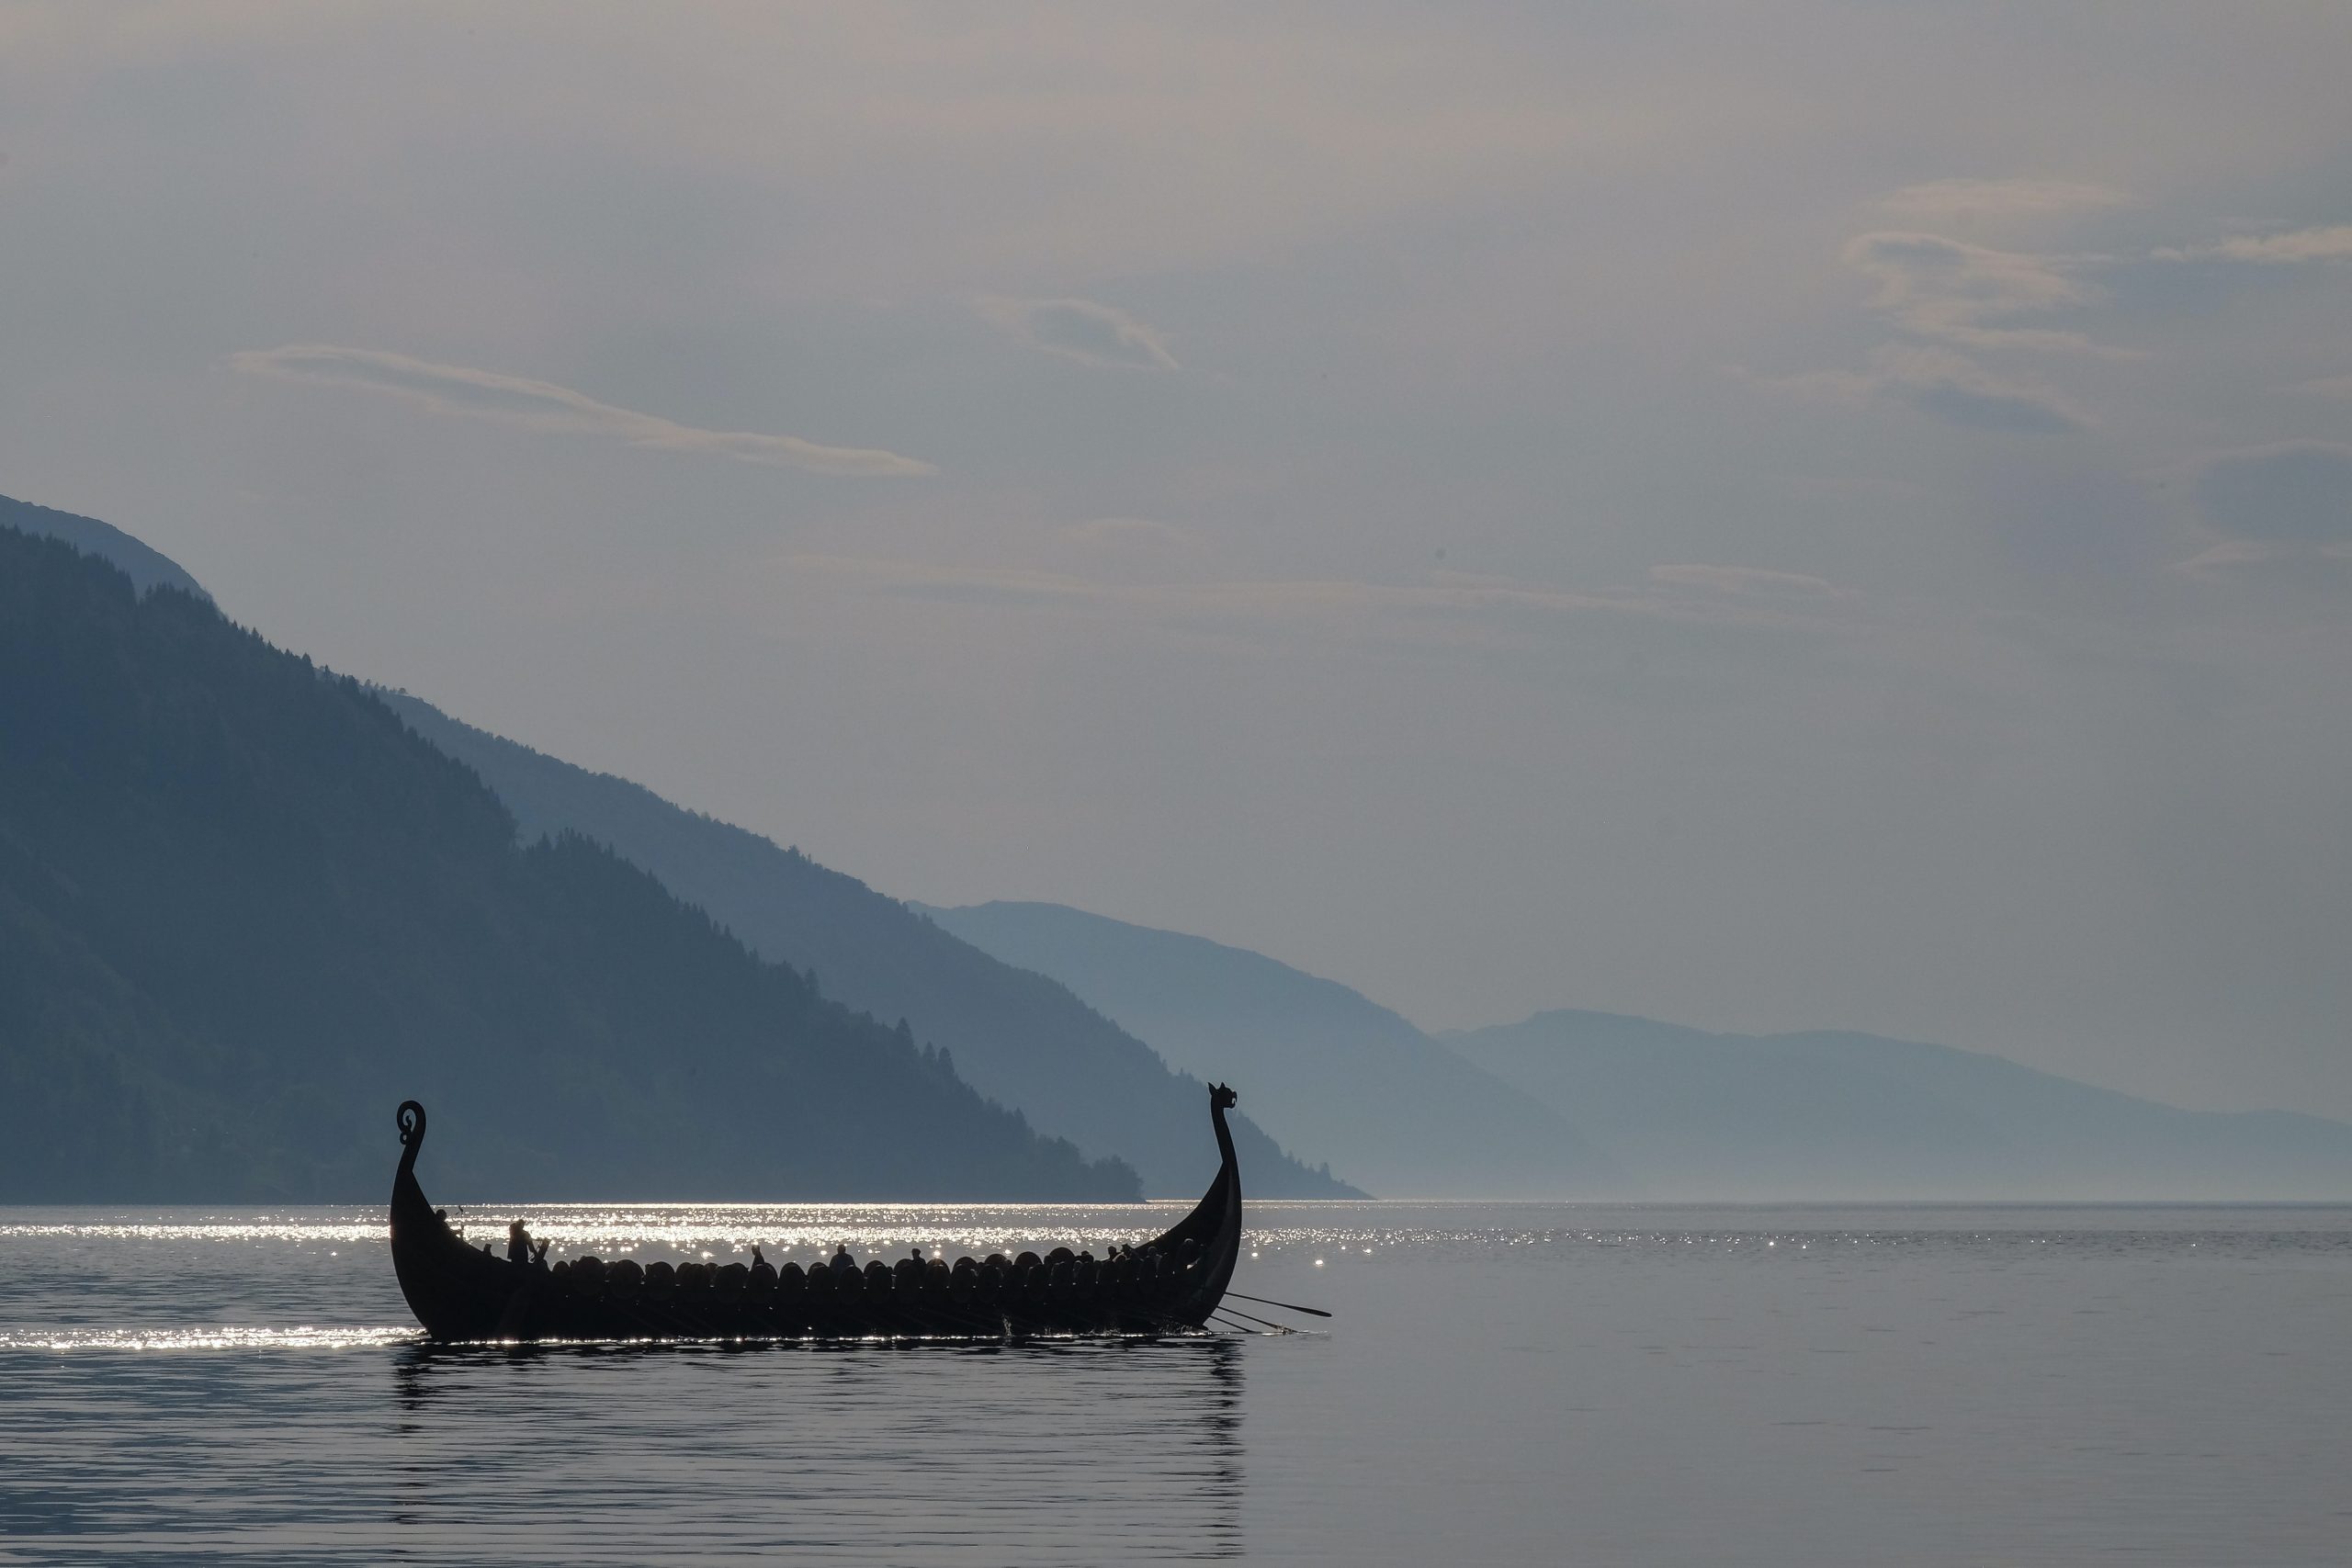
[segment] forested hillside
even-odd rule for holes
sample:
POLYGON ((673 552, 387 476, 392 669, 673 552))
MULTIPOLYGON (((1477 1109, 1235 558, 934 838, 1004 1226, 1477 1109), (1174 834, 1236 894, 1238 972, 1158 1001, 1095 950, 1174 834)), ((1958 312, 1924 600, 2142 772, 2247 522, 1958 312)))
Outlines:
MULTIPOLYGON (((407 694, 385 694, 387 702, 434 744, 473 767, 518 817, 525 838, 575 830, 607 844, 705 909, 758 953, 810 969, 824 994, 887 1020, 909 1019, 918 1039, 950 1050, 959 1073, 987 1095, 1021 1109, 1044 1131, 1070 1138, 1091 1154, 1117 1156, 1136 1167, 1152 1195, 1193 1193, 1214 1174, 1217 1157, 1200 1123, 1201 1081, 1176 1073, 1146 1043, 1087 1005, 1055 979, 1000 962, 899 902, 761 836, 677 807, 632 782, 587 771, 462 723, 407 694)), ((1293 1158, 1245 1114, 1231 1122, 1250 1193, 1266 1197, 1346 1197, 1354 1189, 1293 1158)), ((1262 1118, 1269 1086, 1238 1066, 1229 1076, 1262 1118)))
POLYGON ((0 526, 0 1201, 379 1199, 396 1154, 390 1110, 412 1094, 433 1108, 435 1191, 455 1197, 600 1197, 1123 1199, 1137 1193, 1134 1170, 1039 1136, 960 1080, 944 1055, 821 997, 803 973, 757 957, 640 870, 576 836, 519 844, 513 818, 469 768, 435 750, 368 691, 229 624, 204 600, 168 585, 141 595, 126 574, 62 543, 0 526))
POLYGON ((100 520, 52 509, 0 495, 0 527, 17 529, 30 535, 61 539, 83 552, 108 561, 125 573, 141 592, 157 587, 173 587, 209 603, 209 596, 180 565, 136 537, 100 520))

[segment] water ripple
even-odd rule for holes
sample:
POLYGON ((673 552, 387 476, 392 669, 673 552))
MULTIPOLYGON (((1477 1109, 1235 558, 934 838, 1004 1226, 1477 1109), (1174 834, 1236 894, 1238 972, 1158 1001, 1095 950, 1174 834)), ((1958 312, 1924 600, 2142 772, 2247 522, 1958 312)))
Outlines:
MULTIPOLYGON (((2334 1499, 2352 1459, 2352 1360, 2336 1350, 2352 1297, 2352 1210, 1745 1207, 1254 1203, 1240 1291, 1337 1311, 1319 1334, 1037 1344, 704 1344, 437 1348, 419 1342, 390 1272, 380 1209, 0 1210, 0 1563, 757 1562, 1100 1564, 1233 1558, 1275 1562, 1558 1562, 2051 1568, 2123 1557, 2152 1564, 2336 1564, 2352 1517, 2334 1499)), ((1147 1235, 1182 1206, 605 1204, 475 1204, 452 1214, 487 1240, 518 1216, 563 1251, 658 1255, 984 1250, 1147 1235)))

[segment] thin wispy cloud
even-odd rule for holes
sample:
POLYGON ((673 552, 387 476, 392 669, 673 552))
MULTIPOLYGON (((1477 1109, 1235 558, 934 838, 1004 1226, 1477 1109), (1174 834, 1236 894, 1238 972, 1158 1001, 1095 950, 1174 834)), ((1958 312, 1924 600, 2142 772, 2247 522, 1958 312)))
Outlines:
POLYGON ((1878 201, 1881 211, 1912 221, 1950 221, 1985 219, 2040 217, 2134 206, 2137 198, 2128 191, 2103 185, 2048 178, 2015 177, 2011 178, 1951 178, 1921 183, 1900 188, 1878 201))
POLYGON ((1647 575, 1653 582, 1681 588, 1699 587, 1717 592, 1770 597, 1843 598, 1849 592, 1816 576, 1775 570, 1710 564, 1663 564, 1651 567, 1647 575))
POLYGON ((708 430, 602 402, 558 384, 466 367, 430 362, 384 351, 322 344, 299 344, 232 354, 228 364, 240 372, 291 381, 391 395, 442 415, 484 421, 540 433, 603 438, 642 448, 718 457, 742 462, 848 477, 896 477, 931 474, 933 465, 885 450, 829 446, 790 435, 708 430))
POLYGON ((1069 360, 1099 367, 1163 371, 1182 368, 1169 349, 1165 333, 1115 307, 1079 298, 1028 299, 990 297, 978 301, 982 315, 1020 342, 1069 360))
POLYGON ((2018 319, 2087 304, 2095 297, 2061 259, 1979 246, 1925 232, 1879 231, 1859 235, 1845 247, 1843 260, 1875 283, 1870 304, 1912 333, 1981 348, 2006 347, 2102 352, 2082 333, 2013 325, 2018 319))
POLYGON ((2036 380, 1997 375, 1970 358, 1946 349, 1888 344, 1873 353, 1870 369, 1817 371, 1780 378, 1747 378, 1775 390, 1853 406, 1892 402, 1963 428, 1996 433, 2046 434, 2083 430, 2094 424, 2088 414, 2058 391, 2036 380))
POLYGON ((2337 224, 2267 234, 2233 236, 2211 245, 2165 249, 2154 253, 2159 259, 2176 261, 2223 260, 2270 265, 2286 265, 2352 262, 2352 224, 2337 224))
POLYGON ((1657 577, 1643 587, 1579 591, 1512 578, 1440 572, 1424 581, 1397 583, 1331 579, 1242 579, 1142 584, 1025 568, 795 554, 780 563, 789 575, 876 596, 947 604, 1114 615, 1130 621, 1245 623, 1267 630, 1468 626, 1595 614, 1640 616, 1690 624, 1779 630, 1830 630, 1855 625, 1851 616, 1743 597, 1776 579, 1783 598, 1829 600, 1846 595, 1817 578, 1731 568, 1665 569, 1703 575, 1657 577))

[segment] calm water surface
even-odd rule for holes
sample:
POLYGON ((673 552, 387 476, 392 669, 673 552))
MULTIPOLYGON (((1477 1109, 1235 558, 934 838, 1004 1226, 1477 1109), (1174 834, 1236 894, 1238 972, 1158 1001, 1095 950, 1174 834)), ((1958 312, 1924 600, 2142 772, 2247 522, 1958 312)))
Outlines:
MULTIPOLYGON (((391 1275, 379 1211, 0 1209, 0 1562, 1131 1563, 1225 1557, 1258 1562, 1652 1564, 2345 1564, 2352 1538, 2352 1209, 1736 1209, 1260 1203, 1236 1288, 1336 1310, 1318 1332, 1178 1342, 1006 1347, 588 1347, 434 1351, 418 1345, 391 1275)), ((1165 1225, 1174 1208, 639 1206, 559 1209, 526 1211, 558 1252, 736 1258, 756 1241, 805 1258, 845 1237, 860 1254, 1134 1236, 1165 1225)), ((488 1239, 522 1210, 452 1211, 488 1239)))

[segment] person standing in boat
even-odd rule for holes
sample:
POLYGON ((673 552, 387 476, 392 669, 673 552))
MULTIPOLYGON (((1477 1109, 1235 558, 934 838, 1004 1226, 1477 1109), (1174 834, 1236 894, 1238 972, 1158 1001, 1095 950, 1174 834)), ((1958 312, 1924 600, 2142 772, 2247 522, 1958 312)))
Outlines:
POLYGON ((856 1271, 857 1267, 844 1242, 838 1244, 836 1252, 828 1264, 831 1269, 835 1275, 856 1271))
POLYGON ((523 1222, 518 1220, 510 1224, 507 1256, 508 1261, 514 1263, 528 1263, 532 1257, 532 1240, 523 1222))

